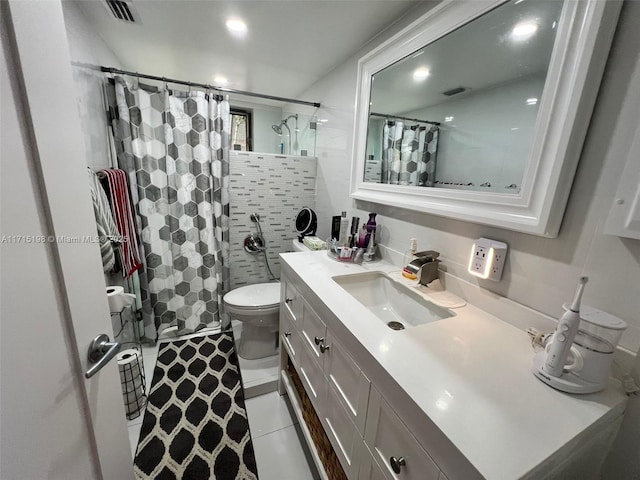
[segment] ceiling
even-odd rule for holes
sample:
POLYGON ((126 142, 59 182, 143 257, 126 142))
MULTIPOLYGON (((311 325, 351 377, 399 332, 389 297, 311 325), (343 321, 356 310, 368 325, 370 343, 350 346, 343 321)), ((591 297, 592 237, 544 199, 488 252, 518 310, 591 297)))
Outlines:
POLYGON ((279 96, 296 98, 317 81, 356 52, 364 45, 419 2, 411 0, 286 0, 202 1, 180 0, 132 0, 142 23, 127 24, 114 18, 102 0, 85 1, 77 3, 97 34, 102 38, 120 60, 125 70, 197 82, 214 84, 214 77, 223 76, 229 80, 227 87, 279 96), (224 24, 229 17, 242 18, 249 28, 245 38, 237 38, 231 35, 224 24))
POLYGON ((450 100, 457 100, 464 95, 486 88, 490 88, 532 75, 546 75, 563 4, 557 1, 511 0, 400 61, 375 74, 372 90, 371 110, 378 113, 399 114, 438 104, 450 100), (527 39, 514 40, 511 35, 513 27, 520 22, 535 22, 539 29, 527 39), (413 78, 413 72, 420 67, 427 68, 431 73, 424 81, 416 82, 413 78), (467 88, 465 93, 447 97, 442 93, 458 87, 467 88))

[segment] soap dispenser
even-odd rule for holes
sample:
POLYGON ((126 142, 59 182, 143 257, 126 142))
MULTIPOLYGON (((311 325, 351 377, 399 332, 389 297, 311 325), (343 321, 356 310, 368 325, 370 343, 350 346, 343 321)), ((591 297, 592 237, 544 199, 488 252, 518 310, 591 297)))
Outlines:
POLYGON ((410 243, 409 250, 405 251, 402 266, 403 264, 403 268, 402 275, 407 278, 414 280, 418 277, 416 274, 407 268, 409 265, 415 258, 417 251, 417 238, 411 238, 410 243))

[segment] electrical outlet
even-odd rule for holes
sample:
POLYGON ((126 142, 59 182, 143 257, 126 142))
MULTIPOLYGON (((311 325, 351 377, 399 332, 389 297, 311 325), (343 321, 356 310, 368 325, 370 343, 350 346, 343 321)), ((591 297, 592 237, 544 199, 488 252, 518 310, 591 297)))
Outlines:
POLYGON ((500 280, 502 275, 508 247, 505 243, 485 238, 480 238, 474 242, 472 247, 468 269, 469 273, 480 278, 496 281, 500 280))

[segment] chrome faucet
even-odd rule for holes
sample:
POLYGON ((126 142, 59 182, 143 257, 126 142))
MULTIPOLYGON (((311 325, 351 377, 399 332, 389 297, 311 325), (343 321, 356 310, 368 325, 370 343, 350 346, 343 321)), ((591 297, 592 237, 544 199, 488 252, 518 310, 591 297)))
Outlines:
POLYGON ((438 278, 438 265, 440 261, 436 258, 439 256, 439 252, 433 251, 424 251, 415 253, 415 259, 408 264, 407 268, 418 276, 418 282, 423 285, 427 285, 438 278))

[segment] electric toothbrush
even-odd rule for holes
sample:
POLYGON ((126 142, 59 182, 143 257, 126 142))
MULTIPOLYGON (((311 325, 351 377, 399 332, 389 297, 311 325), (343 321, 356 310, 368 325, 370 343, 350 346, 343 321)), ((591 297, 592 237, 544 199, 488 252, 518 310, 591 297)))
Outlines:
POLYGON ((580 322, 580 304, 584 288, 589 278, 584 276, 581 278, 572 303, 568 310, 562 316, 559 321, 543 367, 543 371, 547 374, 556 377, 560 377, 563 373, 564 366, 572 346, 575 335, 577 334, 580 322))

